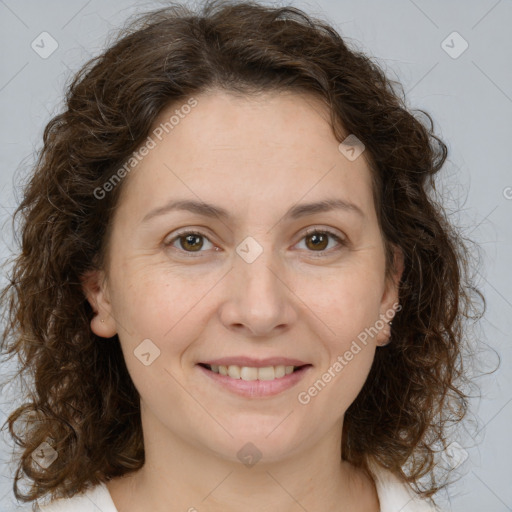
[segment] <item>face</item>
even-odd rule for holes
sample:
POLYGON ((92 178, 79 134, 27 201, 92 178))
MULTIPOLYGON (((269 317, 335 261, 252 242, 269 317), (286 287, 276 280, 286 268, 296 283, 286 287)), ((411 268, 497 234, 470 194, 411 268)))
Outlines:
POLYGON ((90 273, 83 289, 97 314, 90 323, 93 331, 104 338, 118 334, 127 367, 140 396, 145 439, 167 437, 236 462, 239 449, 251 441, 269 462, 306 449, 331 433, 340 436, 344 413, 359 393, 367 377, 378 345, 386 342, 386 321, 398 299, 397 284, 401 270, 386 281, 384 245, 373 201, 370 172, 364 153, 354 160, 343 155, 329 125, 327 110, 314 98, 291 92, 243 98, 217 91, 197 96, 194 108, 168 107, 155 122, 155 129, 179 110, 179 122, 170 129, 153 132, 154 145, 124 180, 120 202, 114 218, 108 257, 108 273, 90 273), (339 202, 335 208, 303 207, 321 201, 339 202), (218 210, 193 207, 192 202, 208 203, 218 210), (170 205, 187 200, 189 208, 170 205))

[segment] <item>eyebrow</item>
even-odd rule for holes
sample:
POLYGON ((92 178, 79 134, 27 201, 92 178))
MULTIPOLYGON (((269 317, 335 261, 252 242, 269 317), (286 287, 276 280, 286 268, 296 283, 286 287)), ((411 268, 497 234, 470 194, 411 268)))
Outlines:
MULTIPOLYGON (((216 217, 229 220, 233 217, 226 209, 212 204, 191 200, 171 200, 166 204, 156 208, 147 213, 140 223, 144 223, 154 218, 165 214, 171 211, 189 211, 196 214, 211 218, 216 217)), ((292 207, 283 215, 283 220, 290 219, 295 219, 312 214, 326 212, 334 210, 340 210, 357 214, 362 217, 365 216, 363 212, 357 205, 338 198, 334 198, 315 202, 300 204, 292 207)))

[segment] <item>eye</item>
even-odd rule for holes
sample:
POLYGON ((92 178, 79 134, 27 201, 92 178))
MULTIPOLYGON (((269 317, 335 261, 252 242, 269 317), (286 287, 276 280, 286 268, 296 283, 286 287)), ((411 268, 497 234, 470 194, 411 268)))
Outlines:
MULTIPOLYGON (((174 237, 163 243, 167 247, 171 247, 191 257, 196 257, 195 253, 200 253, 205 246, 204 239, 213 247, 212 243, 206 235, 198 231, 183 231, 177 233, 174 237), (175 246, 178 242, 179 247, 175 246)), ((320 252, 312 257, 324 257, 329 243, 329 238, 333 239, 340 245, 339 249, 347 245, 346 241, 336 233, 327 229, 322 229, 314 228, 308 230, 301 240, 306 240, 306 246, 309 252, 320 252)), ((218 248, 213 249, 218 251, 218 248)))
POLYGON ((172 247, 179 251, 186 253, 188 256, 194 257, 196 256, 192 253, 205 252, 200 250, 205 246, 203 240, 207 240, 212 245, 213 245, 205 234, 197 231, 184 231, 178 233, 172 238, 164 243, 165 246, 172 247), (179 245, 179 247, 174 246, 176 241, 179 245))
POLYGON ((334 250, 339 250, 348 244, 342 237, 328 229, 313 228, 308 230, 305 235, 301 240, 306 240, 306 247, 311 250, 308 252, 319 252, 319 255, 313 255, 313 257, 324 257, 329 255, 332 251, 329 251, 327 255, 325 250, 329 243, 329 238, 334 239, 341 246, 334 250))

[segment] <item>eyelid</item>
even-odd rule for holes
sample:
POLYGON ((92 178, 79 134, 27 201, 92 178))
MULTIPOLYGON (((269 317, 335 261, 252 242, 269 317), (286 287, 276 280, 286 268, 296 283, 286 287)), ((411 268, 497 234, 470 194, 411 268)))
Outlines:
POLYGON ((337 239, 341 242, 347 242, 345 235, 331 228, 317 226, 313 226, 306 229, 306 230, 302 235, 299 241, 307 235, 319 232, 322 233, 326 233, 337 239))

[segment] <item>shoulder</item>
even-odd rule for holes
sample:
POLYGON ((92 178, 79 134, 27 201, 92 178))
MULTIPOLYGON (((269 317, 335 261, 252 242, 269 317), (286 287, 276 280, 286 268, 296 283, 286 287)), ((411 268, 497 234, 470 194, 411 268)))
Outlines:
MULTIPOLYGON (((103 512, 118 512, 113 502, 109 492, 105 484, 101 483, 80 494, 75 495, 70 498, 62 498, 45 505, 40 505, 36 508, 37 512, 98 512, 99 510, 103 512)), ((30 507, 26 509, 21 509, 20 512, 28 512, 32 510, 30 507)))
POLYGON ((400 480, 391 472, 380 467, 373 465, 371 470, 375 483, 380 503, 381 512, 395 512, 399 510, 401 512, 442 512, 437 508, 433 506, 429 501, 422 499, 410 488, 408 484, 400 480))

